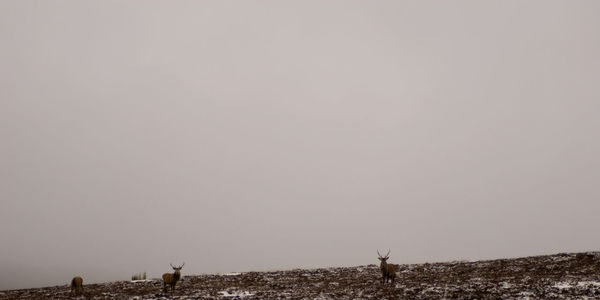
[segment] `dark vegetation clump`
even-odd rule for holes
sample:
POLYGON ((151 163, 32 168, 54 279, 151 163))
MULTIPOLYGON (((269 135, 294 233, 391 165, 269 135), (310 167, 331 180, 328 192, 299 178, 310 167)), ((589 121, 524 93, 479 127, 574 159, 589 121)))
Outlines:
POLYGON ((144 273, 137 273, 131 276, 131 279, 132 281, 137 280, 146 280, 146 272, 142 272, 144 273))

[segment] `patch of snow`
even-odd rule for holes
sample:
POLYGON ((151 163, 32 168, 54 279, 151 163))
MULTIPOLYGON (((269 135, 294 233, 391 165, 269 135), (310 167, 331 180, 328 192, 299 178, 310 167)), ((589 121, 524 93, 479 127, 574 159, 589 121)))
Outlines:
POLYGON ((129 282, 134 283, 143 283, 152 282, 155 280, 149 279, 143 279, 139 280, 132 280, 129 282))
POLYGON ((569 260, 573 258, 570 256, 553 256, 555 257, 551 257, 551 261, 552 260, 555 262, 559 262, 569 260))
POLYGON ((327 300, 331 298, 329 298, 325 295, 322 292, 320 295, 312 299, 315 300, 327 300))
POLYGON ((422 293, 431 292, 435 292, 438 288, 439 287, 431 286, 433 287, 428 287, 423 290, 422 289, 422 293))
POLYGON ((525 291, 521 291, 523 292, 519 293, 520 298, 517 299, 521 299, 526 300, 532 299, 531 298, 534 294, 531 292, 525 291))
POLYGON ((508 289, 513 287, 513 285, 512 284, 507 282, 503 282, 501 286, 504 289, 508 289))
POLYGON ((584 287, 592 286, 596 287, 600 287, 600 282, 592 281, 582 281, 577 283, 577 286, 584 287))
POLYGON ((558 282, 553 285, 553 287, 560 289, 567 289, 572 287, 572 285, 570 283, 566 282, 558 282))
POLYGON ((219 296, 224 297, 233 297, 242 298, 250 296, 253 296, 254 294, 247 291, 238 292, 238 291, 231 293, 228 291, 222 291, 218 292, 219 296))
POLYGON ((229 272, 231 273, 226 273, 222 275, 224 276, 237 276, 242 274, 239 272, 229 272))

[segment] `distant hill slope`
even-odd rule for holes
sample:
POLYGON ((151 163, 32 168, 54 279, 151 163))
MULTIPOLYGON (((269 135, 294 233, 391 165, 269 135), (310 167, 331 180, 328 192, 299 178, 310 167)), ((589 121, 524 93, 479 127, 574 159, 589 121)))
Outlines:
POLYGON ((133 282, 126 281, 85 285, 85 295, 71 296, 69 286, 60 286, 32 289, 0 291, 0 299, 195 299, 435 299, 450 298, 473 299, 600 299, 600 252, 588 252, 517 258, 470 262, 465 261, 453 262, 400 265, 396 284, 382 284, 378 265, 351 267, 312 269, 308 270, 300 269, 272 272, 251 272, 220 275, 185 275, 173 293, 162 293, 162 281, 156 280, 133 282))

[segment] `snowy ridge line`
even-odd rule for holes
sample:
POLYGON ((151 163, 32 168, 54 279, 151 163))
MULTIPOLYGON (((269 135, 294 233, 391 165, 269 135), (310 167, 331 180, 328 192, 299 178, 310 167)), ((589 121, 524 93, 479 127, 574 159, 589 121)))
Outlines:
MULTIPOLYGON (((174 291, 162 292, 162 280, 153 279, 142 282, 123 281, 85 285, 85 297, 96 299, 290 299, 384 299, 389 298, 412 299, 443 299, 460 298, 471 299, 492 298, 515 299, 600 299, 600 252, 584 252, 580 253, 564 253, 509 259, 484 260, 471 262, 461 261, 414 264, 400 264, 395 283, 381 283, 382 275, 376 263, 352 267, 338 267, 258 272, 234 272, 219 274, 187 275, 183 274, 174 291)), ((73 299, 68 285, 35 289, 0 291, 0 299, 73 299)))

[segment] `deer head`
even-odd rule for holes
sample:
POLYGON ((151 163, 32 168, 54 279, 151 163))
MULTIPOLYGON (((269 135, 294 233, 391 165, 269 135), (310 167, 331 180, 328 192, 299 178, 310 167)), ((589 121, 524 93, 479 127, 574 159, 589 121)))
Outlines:
POLYGON ((378 258, 382 263, 386 263, 387 259, 389 258, 390 250, 388 250, 388 252, 385 256, 381 256, 381 255, 378 251, 377 249, 378 258))
POLYGON ((173 266, 171 262, 170 265, 173 269, 174 271, 175 269, 175 273, 180 273, 180 271, 183 267, 185 264, 184 262, 181 266, 177 267, 173 266))

